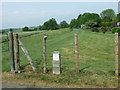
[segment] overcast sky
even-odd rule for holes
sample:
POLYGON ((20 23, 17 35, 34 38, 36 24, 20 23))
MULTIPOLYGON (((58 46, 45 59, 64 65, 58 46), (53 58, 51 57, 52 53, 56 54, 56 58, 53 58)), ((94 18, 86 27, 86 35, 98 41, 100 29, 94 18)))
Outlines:
POLYGON ((51 18, 55 18, 56 19, 58 23, 64 20, 65 20, 69 23, 72 18, 78 18, 76 17, 80 14, 86 13, 84 12, 96 13, 100 14, 103 10, 108 9, 112 9, 116 12, 114 13, 118 13, 118 3, 116 2, 73 2, 55 2, 23 2, 17 3, 19 2, 6 2, 2 3, 2 27, 0 27, 1 28, 17 28, 27 26, 31 27, 32 26, 36 26, 41 25, 46 21, 51 18))

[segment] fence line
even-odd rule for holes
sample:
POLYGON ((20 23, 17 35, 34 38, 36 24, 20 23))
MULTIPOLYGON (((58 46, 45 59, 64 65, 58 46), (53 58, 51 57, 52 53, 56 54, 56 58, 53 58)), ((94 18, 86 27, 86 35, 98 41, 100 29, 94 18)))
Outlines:
MULTIPOLYGON (((44 33, 42 32, 35 32, 37 33, 33 33, 24 35, 19 36, 19 38, 27 37, 37 34, 44 33)), ((96 35, 107 36, 114 36, 114 34, 105 34, 94 33, 92 33, 96 35)), ((10 40, 6 38, 1 40, 3 41, 1 42, 0 43, 3 43, 8 41, 10 40)), ((49 35, 48 33, 48 36, 50 36, 54 37, 62 34, 49 35)), ((44 35, 40 36, 42 39, 43 36, 44 35)))
MULTIPOLYGON (((38 32, 36 33, 28 34, 19 36, 19 38, 21 38, 28 37, 33 35, 40 34, 40 32, 38 32)), ((9 39, 7 38, 3 39, 2 40, 0 43, 1 44, 9 41, 9 39)))
MULTIPOLYGON (((79 72, 79 56, 80 54, 78 53, 78 47, 79 45, 78 45, 78 35, 76 33, 74 38, 76 38, 74 39, 75 40, 75 53, 71 53, 72 56, 74 54, 76 56, 76 72, 79 72)), ((115 54, 116 56, 115 56, 115 61, 116 61, 115 70, 117 76, 118 75, 118 33, 117 34, 115 34, 115 54)), ((10 46, 11 48, 10 48, 12 53, 14 53, 14 51, 12 50, 14 48, 14 44, 15 42, 12 41, 16 39, 13 39, 13 37, 11 36, 12 35, 12 33, 9 34, 10 35, 9 40, 10 40, 10 46), (11 45, 11 44, 13 44, 11 45), (13 47, 12 47, 13 46, 13 47)), ((19 40, 20 46, 22 46, 22 49, 24 49, 23 51, 24 51, 25 54, 25 53, 31 63, 32 59, 30 59, 30 56, 28 56, 29 54, 28 54, 27 50, 25 48, 22 42, 19 40), (27 55, 26 52, 27 52, 27 55)), ((12 60, 12 65, 14 60, 12 60, 14 56, 13 56, 13 54, 11 54, 12 59, 11 60, 12 60)), ((33 64, 31 64, 33 68, 33 70, 36 70, 34 69, 33 64)), ((31 35, 28 35, 28 36, 24 36, 27 37, 31 35)), ((18 38, 22 38, 22 36, 18 38)), ((44 42, 44 38, 43 38, 43 42, 44 42)), ((48 66, 44 66, 44 67, 48 67, 48 66)), ((42 45, 45 46, 46 44, 42 45)), ((43 52, 43 54, 46 54, 43 52)), ((50 52, 47 52, 47 53, 50 53, 50 52)), ((65 56, 65 55, 62 55, 62 56, 65 56)), ((14 70, 14 69, 11 69, 11 70, 14 70)), ((45 69, 45 72, 46 72, 46 69, 45 69)), ((31 34, 34 35, 34 34, 31 34)), ((72 46, 72 45, 69 45, 72 46)), ((52 53, 51 53, 52 56, 52 53)), ((58 49, 60 49, 58 48, 58 49)), ((63 66, 65 66, 63 65, 63 66)), ((67 54, 68 55, 68 54, 67 54)), ((44 56, 44 55, 43 56, 44 56)), ((46 60, 45 60, 46 61, 46 60)), ((45 62, 46 63, 46 62, 45 62)), ((14 66, 14 65, 13 65, 14 66)))

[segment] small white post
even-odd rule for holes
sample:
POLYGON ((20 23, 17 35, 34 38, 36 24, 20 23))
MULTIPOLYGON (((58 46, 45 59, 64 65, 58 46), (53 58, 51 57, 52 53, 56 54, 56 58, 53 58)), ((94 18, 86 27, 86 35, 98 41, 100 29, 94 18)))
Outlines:
POLYGON ((56 52, 53 52, 53 74, 58 74, 56 75, 60 74, 60 67, 61 69, 60 60, 60 53, 58 51, 54 51, 56 52))

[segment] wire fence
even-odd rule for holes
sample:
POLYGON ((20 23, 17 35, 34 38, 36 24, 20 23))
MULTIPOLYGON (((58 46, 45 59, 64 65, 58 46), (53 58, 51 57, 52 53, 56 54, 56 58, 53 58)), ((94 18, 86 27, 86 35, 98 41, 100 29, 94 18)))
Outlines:
MULTIPOLYGON (((9 50, 9 40, 8 33, 7 33, 3 35, 5 36, 0 39, 0 46, 1 44, 0 48, 2 49, 2 52, 8 52, 9 50)), ((28 34, 20 35, 19 34, 19 38, 23 38, 28 37, 35 35, 36 35, 37 38, 37 34, 40 34, 40 32, 37 32, 35 33, 28 34)), ((41 33, 42 33, 42 32, 41 31, 41 33)))
MULTIPOLYGON (((113 60, 108 63, 109 62, 103 60, 108 59, 109 59, 109 55, 112 53, 106 52, 108 53, 104 52, 106 53, 100 52, 95 52, 99 50, 97 50, 92 51, 91 49, 91 52, 87 52, 83 53, 81 49, 79 53, 80 59, 80 63, 79 61, 80 67, 79 66, 80 70, 90 69, 91 71, 91 69, 94 70, 113 70, 113 71, 115 70, 114 66, 114 62, 113 60), (97 58, 97 61, 95 57, 99 57, 97 56, 102 57, 106 58, 105 59, 100 61, 101 60, 97 58), (92 56, 93 58, 91 59, 90 57, 92 56), (93 53, 95 54, 90 54, 93 53)), ((58 46, 54 46, 54 48, 51 49, 54 51, 58 51, 59 49, 61 52, 65 46, 67 48, 68 46, 68 50, 69 49, 73 51, 63 52, 61 54, 61 68, 64 69, 75 70, 76 68, 75 55, 74 46, 74 42, 71 44, 68 43, 67 45, 61 45, 61 47, 63 47, 63 48, 56 48, 58 46)), ((52 69, 52 59, 53 61, 52 53, 54 52, 50 51, 48 51, 46 52, 47 56, 47 67, 50 69, 52 69)), ((7 39, 3 39, 7 41, 3 42, 2 43, 3 46, 0 46, 1 49, 2 47, 2 52, 8 52, 9 50, 9 42, 8 42, 9 40, 7 39)), ((41 33, 31 33, 33 34, 23 35, 19 36, 19 38, 23 38, 27 37, 29 38, 31 36, 36 37, 43 38, 43 34, 41 33)), ((114 34, 98 34, 94 33, 94 35, 109 36, 114 36, 114 34)), ((41 54, 40 54, 38 59, 42 61, 43 60, 42 55, 42 51, 41 54)), ((56 34, 54 35, 47 35, 50 37, 55 37, 59 35, 62 35, 60 34, 56 34)), ((47 47, 49 47, 53 46, 53 45, 54 44, 49 45, 51 44, 47 45, 47 47)), ((112 52, 113 58, 114 60, 114 56, 112 52)), ((78 46, 81 47, 81 45, 78 46)), ((32 51, 33 50, 29 51, 32 52, 32 51)), ((39 66, 42 67, 42 65, 39 66)), ((109 48, 109 43, 108 46, 109 48)), ((36 48, 38 47, 33 47, 36 48)))

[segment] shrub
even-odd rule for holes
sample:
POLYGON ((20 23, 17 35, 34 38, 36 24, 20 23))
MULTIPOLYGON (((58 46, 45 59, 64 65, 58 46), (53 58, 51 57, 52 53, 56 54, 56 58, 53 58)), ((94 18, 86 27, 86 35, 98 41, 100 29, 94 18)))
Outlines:
POLYGON ((108 27, 106 27, 102 26, 100 29, 102 33, 103 32, 104 35, 108 30, 108 27))
POLYGON ((117 23, 113 22, 103 22, 99 25, 102 27, 106 27, 107 29, 107 31, 111 31, 111 30, 115 25, 117 23))
POLYGON ((90 30, 93 32, 99 32, 99 29, 96 27, 94 27, 90 30))
POLYGON ((97 22, 91 20, 85 23, 87 28, 94 28, 97 24, 97 22))
POLYGON ((116 27, 114 28, 112 28, 112 33, 116 33, 116 32, 120 34, 120 28, 116 27))
POLYGON ((21 29, 24 31, 29 31, 29 29, 26 25, 24 28, 21 29))
POLYGON ((64 20, 65 21, 60 22, 60 28, 68 28, 69 27, 68 23, 64 20))
POLYGON ((39 30, 43 30, 43 26, 40 25, 39 28, 39 30))
POLYGON ((10 32, 13 32, 13 29, 10 29, 10 32))
POLYGON ((21 29, 24 31, 37 31, 37 27, 32 28, 28 28, 26 25, 25 27, 21 29))
POLYGON ((33 30, 33 31, 37 31, 37 30, 36 26, 33 30))

